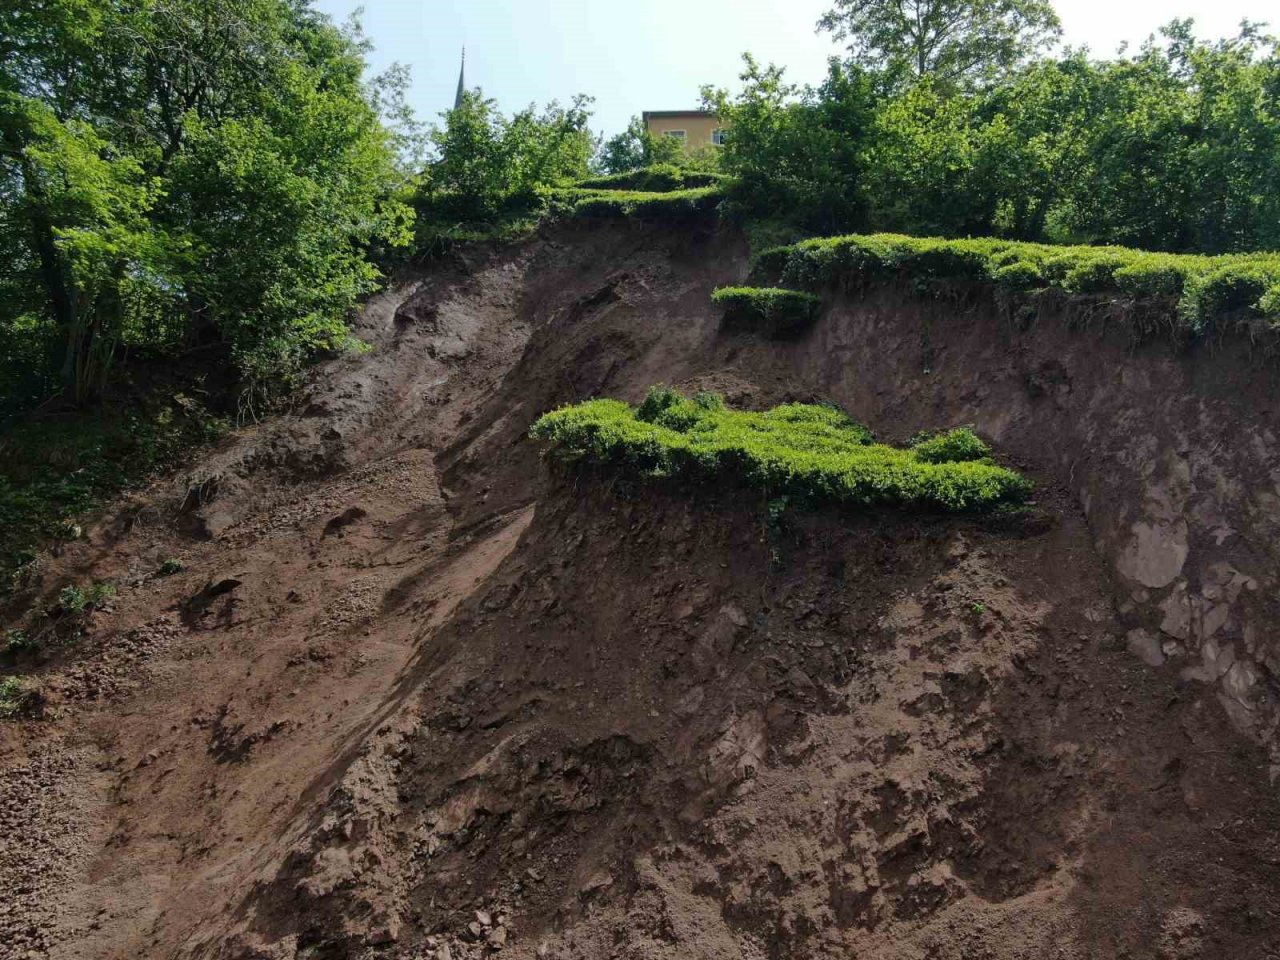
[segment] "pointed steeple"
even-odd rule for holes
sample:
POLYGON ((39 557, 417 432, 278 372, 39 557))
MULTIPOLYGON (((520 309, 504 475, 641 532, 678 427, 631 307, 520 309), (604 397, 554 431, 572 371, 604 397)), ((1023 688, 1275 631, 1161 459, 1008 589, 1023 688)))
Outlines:
POLYGON ((462 47, 462 57, 454 106, 454 109, 461 107, 465 90, 465 46, 462 47))

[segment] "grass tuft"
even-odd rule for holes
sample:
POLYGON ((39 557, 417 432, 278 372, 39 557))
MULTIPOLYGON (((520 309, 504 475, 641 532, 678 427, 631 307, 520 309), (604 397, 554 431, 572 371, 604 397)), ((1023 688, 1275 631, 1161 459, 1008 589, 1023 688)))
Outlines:
POLYGON ((870 432, 837 408, 791 403, 763 412, 730 410, 717 394, 701 394, 692 399, 665 387, 654 387, 638 409, 614 399, 593 400, 548 412, 535 423, 530 433, 566 462, 590 464, 641 479, 667 479, 698 483, 738 482, 799 503, 971 512, 990 510, 1024 500, 1032 487, 1028 479, 992 461, 983 443, 968 430, 952 431, 921 453, 918 448, 902 449, 874 442, 870 432), (965 459, 946 459, 950 450, 965 459), (973 457, 979 446, 987 453, 973 457))

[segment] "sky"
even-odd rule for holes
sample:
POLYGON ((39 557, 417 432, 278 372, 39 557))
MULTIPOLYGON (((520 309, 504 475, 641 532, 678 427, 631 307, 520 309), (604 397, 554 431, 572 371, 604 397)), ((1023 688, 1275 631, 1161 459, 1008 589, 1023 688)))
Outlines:
MULTIPOLYGON (((786 66, 789 81, 816 84, 825 72, 827 58, 841 51, 828 34, 816 34, 814 25, 831 0, 536 0, 315 0, 316 8, 340 21, 362 6, 365 31, 376 46, 371 63, 376 70, 397 61, 412 68, 411 102, 421 118, 433 123, 454 101, 461 49, 465 44, 467 87, 480 87, 508 113, 532 103, 567 102, 578 92, 594 96, 592 128, 609 136, 624 129, 630 117, 646 110, 689 109, 698 105, 700 87, 705 84, 737 90, 743 52, 786 66)), ((1280 7, 1272 0, 1056 0, 1066 44, 1088 45, 1095 55, 1111 55, 1123 41, 1135 46, 1172 17, 1194 17, 1198 35, 1209 39, 1234 34, 1241 19, 1267 20, 1280 32, 1280 7)))

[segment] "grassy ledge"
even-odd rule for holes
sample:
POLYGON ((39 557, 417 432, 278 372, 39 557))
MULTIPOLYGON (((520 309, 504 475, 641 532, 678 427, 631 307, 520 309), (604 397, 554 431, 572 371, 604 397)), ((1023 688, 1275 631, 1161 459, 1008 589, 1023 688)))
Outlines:
POLYGON ((579 181, 574 185, 585 190, 668 192, 707 187, 718 185, 726 178, 715 172, 685 170, 670 164, 657 164, 651 166, 621 173, 587 178, 579 181))
POLYGON ((573 188, 559 191, 556 198, 560 206, 573 216, 588 218, 631 218, 673 221, 685 221, 714 215, 723 197, 721 189, 717 187, 702 187, 665 192, 655 192, 620 190, 585 190, 573 188))
POLYGON ((725 326, 731 329, 748 330, 760 333, 773 339, 782 339, 797 335, 809 326, 817 317, 821 304, 820 298, 812 293, 779 288, 735 287, 723 287, 713 291, 712 302, 725 308, 725 326))
POLYGON ((874 280, 901 277, 992 282, 1008 290, 1056 289, 1073 294, 1105 294, 1136 300, 1163 300, 1176 307, 1176 325, 1191 336, 1206 334, 1222 317, 1238 322, 1261 320, 1270 326, 1280 326, 1280 252, 1210 256, 1157 253, 1119 247, 1061 246, 990 239, 938 239, 889 234, 874 234, 815 239, 763 251, 755 261, 755 275, 810 289, 833 285, 849 288, 874 280))
POLYGON ((835 408, 789 403, 762 413, 730 410, 719 395, 706 393, 690 398, 668 388, 654 387, 638 409, 613 399, 598 399, 558 409, 542 416, 532 427, 531 436, 548 444, 549 452, 565 461, 602 467, 640 479, 671 479, 699 483, 735 482, 763 489, 769 497, 785 496, 810 505, 829 503, 859 507, 881 506, 953 512, 987 511, 1024 500, 1032 487, 1025 477, 992 461, 988 447, 967 429, 919 439, 914 446, 904 449, 876 443, 869 431, 835 408))

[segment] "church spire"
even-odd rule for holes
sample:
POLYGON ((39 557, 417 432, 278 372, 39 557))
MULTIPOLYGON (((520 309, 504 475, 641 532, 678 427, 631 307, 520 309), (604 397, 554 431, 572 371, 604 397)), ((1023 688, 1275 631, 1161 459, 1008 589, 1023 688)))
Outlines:
POLYGON ((461 107, 465 90, 465 46, 462 47, 462 56, 454 107, 455 110, 461 107))

